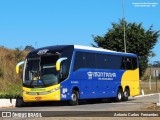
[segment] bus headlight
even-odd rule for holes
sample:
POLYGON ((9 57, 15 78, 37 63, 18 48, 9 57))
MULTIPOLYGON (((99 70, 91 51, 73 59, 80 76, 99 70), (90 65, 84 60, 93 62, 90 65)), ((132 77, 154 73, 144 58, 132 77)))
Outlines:
POLYGON ((24 91, 23 92, 24 94, 28 94, 30 92, 24 91))

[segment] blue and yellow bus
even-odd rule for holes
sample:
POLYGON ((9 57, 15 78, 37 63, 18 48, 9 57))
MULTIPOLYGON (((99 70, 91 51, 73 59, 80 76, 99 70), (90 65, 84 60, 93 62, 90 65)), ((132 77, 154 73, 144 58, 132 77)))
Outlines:
POLYGON ((113 51, 104 49, 84 46, 74 45, 58 45, 56 46, 52 46, 40 48, 32 51, 28 53, 25 61, 17 64, 16 68, 17 74, 19 71, 19 66, 24 62, 23 78, 23 102, 56 101, 69 100, 70 105, 77 105, 79 100, 82 99, 113 98, 117 101, 128 100, 128 96, 135 96, 140 93, 139 78, 139 66, 136 54, 117 52, 113 51))

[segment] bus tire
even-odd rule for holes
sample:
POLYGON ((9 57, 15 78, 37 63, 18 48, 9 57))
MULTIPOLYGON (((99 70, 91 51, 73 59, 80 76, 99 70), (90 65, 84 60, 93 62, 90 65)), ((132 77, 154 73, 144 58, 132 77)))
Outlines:
POLYGON ((78 105, 79 104, 78 101, 79 96, 78 98, 79 95, 79 92, 73 89, 72 92, 71 96, 71 100, 69 102, 70 105, 75 106, 73 105, 78 105))
POLYGON ((17 99, 16 102, 16 107, 25 107, 32 106, 32 103, 30 102, 24 102, 23 99, 17 99))
POLYGON ((130 95, 129 89, 126 88, 123 93, 123 101, 128 101, 129 93, 130 95))
POLYGON ((117 101, 115 102, 119 102, 122 101, 123 95, 122 89, 118 88, 117 95, 115 100, 117 101))
POLYGON ((23 99, 17 99, 16 102, 16 107, 23 107, 24 106, 24 102, 23 99))

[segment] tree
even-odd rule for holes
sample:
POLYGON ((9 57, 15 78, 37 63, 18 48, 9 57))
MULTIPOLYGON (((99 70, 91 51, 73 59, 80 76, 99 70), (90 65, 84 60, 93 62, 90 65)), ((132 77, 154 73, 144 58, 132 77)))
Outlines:
POLYGON ((24 50, 26 51, 30 51, 29 52, 35 49, 35 48, 31 46, 33 45, 28 46, 30 45, 27 45, 24 50))
POLYGON ((153 65, 151 66, 154 67, 160 67, 160 61, 154 61, 153 65))
POLYGON ((160 31, 153 31, 153 26, 151 25, 148 30, 145 30, 141 23, 128 23, 123 19, 122 19, 118 22, 120 23, 112 23, 112 28, 110 29, 108 29, 107 33, 103 36, 93 36, 93 41, 94 39, 95 44, 92 44, 92 46, 97 47, 101 47, 105 49, 108 49, 121 52, 124 52, 124 30, 124 26, 122 25, 125 25, 126 41, 126 48, 127 52, 137 54, 138 58, 139 58, 140 70, 140 76, 142 76, 148 66, 148 57, 153 53, 152 50, 154 46, 158 40, 159 34, 160 36, 160 31))

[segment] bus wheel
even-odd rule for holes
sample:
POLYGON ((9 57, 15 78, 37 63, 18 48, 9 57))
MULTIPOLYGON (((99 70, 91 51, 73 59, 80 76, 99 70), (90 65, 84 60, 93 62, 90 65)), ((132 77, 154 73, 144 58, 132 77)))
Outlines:
POLYGON ((16 107, 24 107, 25 105, 25 104, 23 100, 24 99, 17 99, 16 102, 16 107))
POLYGON ((128 100, 129 94, 130 94, 129 89, 125 89, 125 90, 123 94, 123 100, 126 101, 128 100))
POLYGON ((71 100, 69 102, 70 105, 78 105, 78 93, 79 95, 78 91, 74 90, 72 90, 71 100))
POLYGON ((122 89, 119 88, 117 92, 116 101, 118 102, 122 101, 123 93, 122 94, 122 89))
POLYGON ((23 99, 17 99, 16 102, 16 107, 25 107, 32 106, 32 103, 30 102, 24 102, 23 99))

